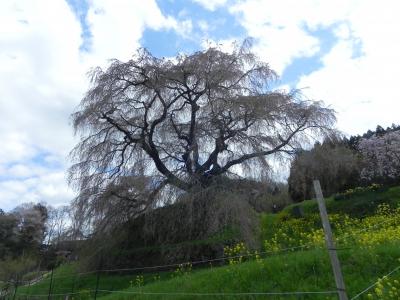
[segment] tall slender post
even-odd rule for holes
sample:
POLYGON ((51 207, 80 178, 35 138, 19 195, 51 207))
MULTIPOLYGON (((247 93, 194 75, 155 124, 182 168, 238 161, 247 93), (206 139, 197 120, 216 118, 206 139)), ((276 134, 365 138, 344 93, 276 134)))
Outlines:
POLYGON ((52 299, 51 298, 52 287, 53 281, 53 273, 54 269, 52 267, 51 273, 50 282, 48 294, 48 300, 52 299))
POLYGON ((333 239, 331 227, 329 221, 324 199, 323 196, 319 180, 314 180, 313 184, 317 199, 321 218, 324 231, 325 235, 325 239, 328 250, 337 288, 339 297, 340 300, 349 300, 346 293, 345 286, 339 260, 337 254, 335 245, 333 239))
POLYGON ((99 267, 97 272, 96 285, 95 293, 94 298, 96 300, 97 298, 99 283, 101 270, 102 268, 102 259, 101 257, 99 267))
POLYGON ((73 278, 72 286, 70 294, 71 294, 71 298, 72 297, 74 292, 76 279, 77 277, 77 272, 76 274, 73 278))
POLYGON ((31 281, 28 281, 28 285, 26 294, 27 294, 26 298, 29 299, 28 296, 30 295, 30 291, 31 281))
POLYGON ((94 299, 96 300, 97 298, 98 289, 100 276, 100 270, 98 270, 97 275, 96 281, 96 285, 94 299))
POLYGON ((15 300, 17 292, 18 286, 18 277, 17 275, 16 279, 14 292, 13 296, 13 300, 15 300))

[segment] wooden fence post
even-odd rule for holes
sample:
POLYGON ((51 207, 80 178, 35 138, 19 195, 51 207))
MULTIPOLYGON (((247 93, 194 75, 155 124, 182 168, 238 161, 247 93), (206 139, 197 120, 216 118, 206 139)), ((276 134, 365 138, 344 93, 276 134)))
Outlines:
POLYGON ((15 300, 17 292, 18 286, 18 277, 17 275, 16 279, 14 292, 13 296, 13 300, 15 300))
POLYGON ((53 281, 53 273, 54 269, 52 267, 51 274, 49 287, 48 296, 48 300, 52 299, 51 298, 52 287, 53 281))
POLYGON ((325 239, 330 259, 335 279, 337 289, 340 300, 349 300, 346 293, 345 286, 339 260, 337 254, 335 245, 333 239, 331 228, 329 221, 327 212, 319 180, 314 180, 313 185, 314 183, 314 188, 316 195, 321 218, 324 231, 325 235, 325 239))
POLYGON ((94 297, 95 300, 97 299, 99 283, 100 279, 100 274, 102 269, 103 263, 103 259, 101 255, 100 262, 97 272, 96 285, 96 287, 94 297))
POLYGON ((71 299, 73 296, 75 287, 75 283, 76 281, 77 275, 79 276, 77 272, 76 272, 74 277, 73 278, 72 286, 70 294, 71 294, 71 299))

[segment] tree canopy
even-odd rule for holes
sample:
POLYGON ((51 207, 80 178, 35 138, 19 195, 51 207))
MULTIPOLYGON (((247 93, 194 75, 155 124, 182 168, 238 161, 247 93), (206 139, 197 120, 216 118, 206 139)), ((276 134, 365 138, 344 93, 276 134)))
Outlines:
POLYGON ((350 148, 347 140, 340 137, 333 137, 320 143, 316 143, 313 148, 309 150, 299 151, 291 162, 290 173, 288 180, 289 190, 290 195, 293 201, 298 202, 313 198, 315 194, 312 185, 314 179, 319 179, 320 183, 325 195, 329 196, 335 193, 340 192, 358 185, 360 181, 359 174, 361 170, 360 167, 361 162, 358 154, 350 148))
POLYGON ((208 187, 217 177, 260 172, 269 168, 267 157, 291 154, 312 136, 328 134, 335 122, 335 113, 321 102, 311 101, 298 92, 270 88, 276 82, 277 76, 267 63, 260 61, 252 51, 248 43, 244 42, 229 53, 213 47, 187 55, 179 55, 172 59, 158 58, 142 48, 127 62, 113 60, 107 69, 95 68, 91 74, 91 85, 76 111, 71 115, 75 132, 82 138, 71 153, 74 163, 69 170, 69 180, 78 190, 84 205, 96 200, 99 207, 114 201, 126 200, 133 212, 141 211, 153 203, 157 193, 165 187, 173 187, 181 191, 189 191, 195 187, 208 187))

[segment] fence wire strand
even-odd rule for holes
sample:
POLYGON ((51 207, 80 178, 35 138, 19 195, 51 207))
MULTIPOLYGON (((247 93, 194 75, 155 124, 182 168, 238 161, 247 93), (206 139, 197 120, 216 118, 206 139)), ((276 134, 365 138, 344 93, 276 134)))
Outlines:
POLYGON ((353 300, 356 299, 368 291, 375 286, 380 282, 380 280, 384 279, 388 277, 400 269, 400 266, 398 266, 387 274, 382 277, 378 280, 372 284, 356 295, 352 298, 349 300, 353 300))
POLYGON ((266 296, 281 295, 285 296, 295 295, 318 294, 337 294, 337 291, 306 291, 284 292, 259 292, 237 293, 198 293, 176 292, 146 292, 136 291, 138 292, 132 291, 119 291, 101 290, 97 290, 100 292, 104 292, 117 293, 125 294, 148 295, 158 295, 181 296, 266 296))
POLYGON ((217 258, 212 259, 208 259, 193 261, 188 261, 177 263, 162 265, 149 266, 141 267, 128 268, 112 269, 101 269, 84 272, 77 273, 73 275, 63 276, 54 276, 53 279, 67 278, 98 273, 99 272, 109 273, 116 272, 126 272, 131 271, 150 270, 168 268, 174 267, 178 267, 182 265, 189 265, 187 264, 196 265, 210 263, 218 261, 223 261, 240 258, 246 257, 250 257, 258 255, 266 255, 270 254, 272 256, 278 255, 284 252, 288 252, 288 251, 310 247, 315 246, 314 244, 310 243, 304 245, 285 248, 275 251, 263 251, 255 253, 249 253, 241 254, 233 256, 225 256, 217 258))
MULTIPOLYGON (((162 265, 129 268, 94 270, 86 272, 77 273, 73 275, 65 276, 55 276, 54 279, 74 277, 102 272, 106 273, 135 271, 146 270, 152 270, 175 267, 188 264, 195 265, 209 263, 259 255, 269 255, 273 256, 293 250, 308 248, 317 248, 318 246, 312 243, 309 243, 304 245, 284 248, 276 251, 263 251, 255 253, 249 253, 232 256, 224 256, 212 259, 207 259, 162 265)), ((337 294, 337 290, 333 291, 287 292, 274 292, 234 293, 186 293, 182 292, 170 293, 144 292, 114 291, 106 290, 98 290, 99 292, 120 293, 132 294, 176 296, 180 295, 195 296, 234 296, 281 295, 288 295, 315 294, 337 294)), ((387 223, 395 223, 390 225, 395 225, 398 223, 391 220, 387 220, 369 227, 362 228, 346 236, 351 237, 357 234, 375 229, 387 223)), ((377 281, 350 299, 352 300, 356 299, 379 283, 377 281)), ((52 296, 62 296, 86 293, 89 291, 81 291, 62 294, 52 294, 52 296)), ((47 294, 17 294, 21 296, 42 297, 47 297, 47 294)), ((385 278, 389 276, 400 269, 400 266, 399 266, 381 278, 385 278)), ((33 281, 18 281, 19 284, 29 284, 33 281)), ((42 274, 40 281, 48 277, 47 274, 42 274)), ((8 282, 15 285, 15 282, 10 282, 8 282)), ((345 248, 345 250, 352 249, 350 248, 345 248)), ((37 281, 32 284, 39 283, 37 281)))
MULTIPOLYGON (((310 247, 319 247, 312 243, 308 243, 308 244, 297 246, 285 248, 275 251, 263 251, 256 253, 252 253, 242 254, 234 256, 225 256, 217 258, 194 261, 189 261, 178 263, 163 265, 150 266, 130 268, 110 269, 98 270, 94 270, 86 272, 78 273, 78 275, 84 275, 91 274, 99 272, 114 272, 135 271, 146 270, 159 269, 164 268, 177 267, 181 265, 190 264, 194 265, 199 264, 211 262, 222 261, 244 257, 250 257, 258 255, 267 255, 269 254, 278 255, 283 252, 310 247)), ((363 228, 357 231, 352 232, 349 236, 348 234, 347 237, 351 237, 356 235, 360 233, 375 229, 380 226, 387 223, 394 222, 391 220, 387 220, 389 221, 384 221, 373 226, 363 228)), ((344 248, 342 249, 335 249, 338 250, 348 250, 352 248, 344 248)), ((72 277, 70 276, 66 276, 62 277, 58 276, 54 278, 59 278, 72 277)))
MULTIPOLYGON (((108 290, 98 289, 97 292, 110 293, 128 294, 135 295, 150 295, 157 296, 155 295, 164 296, 200 296, 198 297, 215 296, 225 297, 231 296, 235 297, 246 296, 287 296, 298 295, 321 294, 337 294, 337 291, 305 291, 283 292, 255 292, 239 293, 206 293, 172 292, 150 292, 115 290, 108 290)), ((69 293, 62 293, 51 294, 51 296, 62 296, 82 294, 92 293, 96 290, 87 290, 85 291, 69 293)), ((20 293, 17 295, 21 296, 44 297, 48 297, 48 294, 28 294, 20 293)))
MULTIPOLYGON (((177 267, 181 265, 190 264, 194 265, 203 263, 221 261, 243 257, 249 257, 257 255, 265 255, 269 254, 278 255, 283 252, 289 252, 287 251, 298 249, 310 247, 319 247, 312 243, 309 243, 304 245, 285 248, 275 251, 263 251, 256 253, 252 253, 242 254, 234 256, 225 256, 217 258, 194 261, 189 261, 178 263, 162 265, 140 267, 128 268, 113 269, 95 270, 84 272, 76 273, 75 275, 61 276, 55 276, 54 279, 74 277, 78 276, 91 274, 99 272, 122 272, 133 271, 148 270, 159 269, 164 268, 177 267)), ((373 230, 382 225, 393 222, 392 220, 387 220, 369 227, 366 227, 359 230, 355 231, 345 237, 352 237, 360 233, 368 231, 373 230)), ((25 284, 29 284, 29 281, 19 281, 19 283, 25 284)), ((348 250, 352 248, 347 248, 339 249, 339 248, 335 250, 348 250)))

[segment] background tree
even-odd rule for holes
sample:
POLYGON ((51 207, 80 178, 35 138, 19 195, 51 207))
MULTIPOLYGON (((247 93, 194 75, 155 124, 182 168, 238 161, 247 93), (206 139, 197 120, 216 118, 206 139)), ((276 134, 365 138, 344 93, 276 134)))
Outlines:
POLYGON ((361 173, 361 178, 367 183, 396 183, 400 181, 400 129, 396 129, 385 131, 382 127, 378 128, 376 132, 368 138, 361 139, 358 144, 358 148, 363 158, 363 167, 361 173))
POLYGON ((92 84, 72 118, 74 129, 81 139, 71 153, 74 163, 69 170, 69 180, 78 190, 80 194, 76 202, 80 209, 97 213, 101 218, 101 209, 105 203, 126 203, 123 210, 132 215, 142 212, 152 205, 169 189, 178 189, 180 193, 210 186, 218 177, 236 174, 258 176, 269 168, 268 157, 290 154, 308 140, 310 135, 326 135, 335 121, 334 111, 323 106, 322 102, 316 102, 305 99, 297 91, 271 90, 270 86, 277 77, 267 63, 260 61, 250 50, 250 45, 246 42, 236 47, 231 54, 212 47, 189 55, 180 55, 173 59, 158 59, 142 48, 128 63, 114 60, 106 70, 95 68, 92 72, 92 84))
POLYGON ((8 256, 12 256, 18 247, 18 239, 16 235, 18 226, 18 220, 16 216, 12 214, 5 213, 0 209, 0 260, 8 256))
POLYGON ((67 238, 67 235, 70 234, 70 206, 62 206, 55 208, 50 206, 46 209, 48 209, 48 218, 46 224, 46 233, 45 244, 48 245, 53 244, 57 244, 64 239, 67 238))
POLYGON ((44 204, 38 203, 37 204, 31 203, 24 203, 15 208, 11 213, 18 219, 17 227, 18 251, 14 254, 21 253, 27 253, 36 254, 39 250, 45 237, 46 233, 46 222, 48 218, 48 213, 47 208, 44 204))
POLYGON ((48 215, 46 206, 42 204, 26 203, 20 205, 10 212, 4 213, 0 208, 0 280, 6 281, 11 279, 15 279, 26 273, 34 270, 40 268, 43 252, 42 245, 46 232, 46 223, 48 215))
POLYGON ((329 195, 354 187, 359 183, 360 163, 360 159, 356 152, 348 146, 348 142, 339 138, 325 140, 322 144, 316 143, 312 149, 308 151, 300 151, 295 157, 291 164, 290 173, 288 180, 290 195, 294 201, 298 202, 306 199, 310 199, 314 197, 314 192, 312 186, 313 179, 319 179, 325 194, 329 195))

